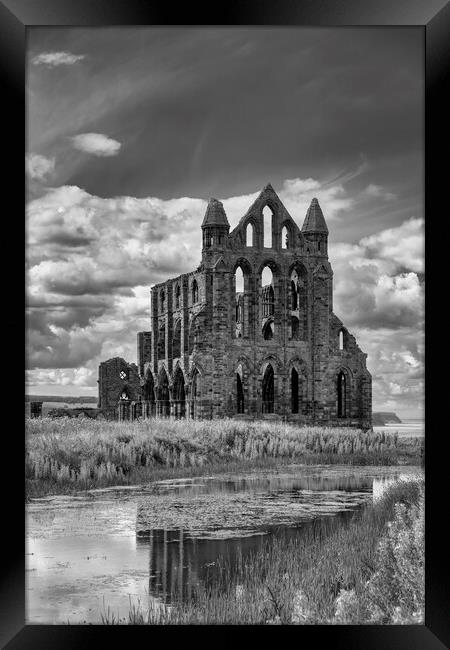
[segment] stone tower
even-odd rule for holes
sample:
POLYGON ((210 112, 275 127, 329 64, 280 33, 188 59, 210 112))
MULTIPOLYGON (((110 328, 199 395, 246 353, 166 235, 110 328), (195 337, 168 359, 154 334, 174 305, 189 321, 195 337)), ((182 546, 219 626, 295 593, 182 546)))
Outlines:
POLYGON ((197 270, 153 286, 151 290, 151 329, 138 334, 138 358, 143 418, 155 415, 192 418, 227 418, 280 419, 302 423, 371 428, 371 376, 366 367, 366 357, 342 322, 333 312, 333 273, 328 258, 328 229, 318 201, 313 199, 300 230, 269 183, 231 232, 222 203, 216 199, 209 200, 202 226, 202 260, 197 270))

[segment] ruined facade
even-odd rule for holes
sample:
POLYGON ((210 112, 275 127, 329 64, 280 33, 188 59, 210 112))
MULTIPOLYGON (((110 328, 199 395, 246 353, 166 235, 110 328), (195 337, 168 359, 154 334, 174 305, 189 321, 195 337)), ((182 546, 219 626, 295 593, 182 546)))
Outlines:
POLYGON ((333 312, 333 273, 328 258, 328 229, 317 199, 313 199, 300 230, 271 186, 267 185, 231 233, 222 202, 210 199, 202 225, 202 261, 196 270, 151 287, 151 325, 148 331, 138 333, 138 365, 128 364, 122 359, 114 359, 99 365, 99 406, 124 418, 161 416, 183 418, 219 418, 224 417, 272 419, 337 426, 371 427, 371 376, 366 367, 366 357, 342 322, 333 312))

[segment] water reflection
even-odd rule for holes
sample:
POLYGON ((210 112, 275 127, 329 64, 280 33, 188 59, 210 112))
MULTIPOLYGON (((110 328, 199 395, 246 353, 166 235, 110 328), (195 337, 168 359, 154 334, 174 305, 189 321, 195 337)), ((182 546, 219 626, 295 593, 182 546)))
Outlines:
POLYGON ((182 529, 176 530, 152 530, 137 536, 137 545, 148 548, 149 562, 149 577, 148 588, 149 594, 167 604, 180 600, 190 600, 195 598, 198 588, 208 587, 220 579, 222 567, 228 565, 227 575, 233 575, 238 565, 238 560, 246 558, 266 544, 276 539, 284 543, 305 533, 307 529, 313 529, 314 539, 319 539, 330 534, 332 530, 350 520, 354 513, 355 509, 337 513, 334 517, 313 519, 291 527, 284 526, 271 528, 259 534, 225 539, 200 538, 192 537, 182 529))
POLYGON ((266 541, 291 539, 312 530, 317 537, 325 535, 348 520, 356 510, 372 499, 372 485, 374 497, 392 480, 400 474, 417 473, 417 468, 327 467, 307 467, 303 466, 256 474, 164 481, 135 489, 103 489, 74 497, 64 496, 36 499, 27 505, 26 623, 58 623, 99 622, 104 606, 110 606, 117 616, 127 618, 131 602, 140 600, 142 607, 194 596, 196 590, 220 578, 219 563, 227 563, 232 571, 240 555, 247 557, 266 541))
POLYGON ((244 477, 227 480, 208 479, 203 481, 159 484, 153 495, 141 500, 137 507, 136 528, 136 541, 139 546, 147 546, 149 555, 149 593, 169 603, 176 599, 192 599, 199 586, 208 586, 220 576, 220 567, 227 563, 232 575, 239 556, 244 559, 251 553, 257 551, 263 544, 276 539, 286 542, 297 537, 312 527, 317 537, 330 533, 330 528, 340 525, 351 517, 354 511, 371 497, 372 477, 340 474, 326 476, 319 472, 306 476, 288 476, 244 477), (177 521, 183 525, 176 527, 177 521))

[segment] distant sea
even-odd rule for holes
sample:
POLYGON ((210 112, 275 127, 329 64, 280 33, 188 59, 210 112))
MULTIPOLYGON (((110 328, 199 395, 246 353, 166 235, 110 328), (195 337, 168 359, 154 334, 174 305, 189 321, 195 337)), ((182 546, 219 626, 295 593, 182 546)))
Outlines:
POLYGON ((383 431, 390 433, 398 432, 399 436, 412 437, 424 437, 425 433, 425 424, 424 420, 416 419, 408 419, 404 418, 401 423, 395 423, 382 426, 374 426, 373 428, 374 432, 379 432, 383 431))

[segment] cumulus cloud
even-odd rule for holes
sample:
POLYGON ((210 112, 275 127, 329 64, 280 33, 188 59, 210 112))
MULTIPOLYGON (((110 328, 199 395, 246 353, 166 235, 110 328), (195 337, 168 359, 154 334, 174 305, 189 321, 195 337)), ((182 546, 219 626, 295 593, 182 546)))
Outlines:
POLYGON ((373 410, 390 410, 408 414, 423 409, 424 381, 424 293, 423 264, 424 246, 423 219, 412 218, 395 228, 391 228, 362 239, 357 244, 330 244, 330 260, 334 273, 334 311, 356 337, 361 348, 368 354, 367 363, 373 377, 373 410))
POLYGON ((398 227, 385 230, 370 237, 361 239, 357 244, 330 244, 330 259, 334 272, 334 306, 337 314, 345 315, 346 322, 349 326, 366 327, 377 329, 389 326, 394 329, 404 327, 422 327, 424 315, 423 254, 424 243, 423 220, 411 218, 398 227))
POLYGON ((31 179, 43 181, 48 176, 53 173, 55 166, 55 158, 51 157, 46 157, 42 155, 34 153, 27 153, 25 159, 25 169, 31 179))
POLYGON ((30 60, 33 65, 44 65, 48 67, 54 67, 62 65, 72 65, 84 59, 86 55, 76 55, 68 52, 62 51, 57 52, 46 52, 39 54, 35 56, 30 60))
POLYGON ((103 157, 108 157, 117 155, 121 147, 121 143, 101 133, 82 133, 70 138, 75 148, 86 153, 103 157))
MULTIPOLYGON (((44 195, 30 202, 27 209, 28 315, 28 376, 33 385, 60 385, 95 389, 98 363, 113 356, 121 356, 130 361, 136 361, 136 333, 149 328, 150 286, 196 268, 201 256, 201 224, 206 207, 206 200, 188 197, 166 200, 153 197, 141 198, 125 197, 99 198, 73 185, 48 189, 44 195)), ((383 230, 352 244, 330 242, 330 259, 334 272, 334 311, 357 338, 361 348, 368 353, 368 366, 373 375, 375 406, 381 410, 393 403, 406 410, 419 403, 423 394, 423 334, 424 302, 423 264, 423 219, 411 218, 397 227, 383 230)), ((353 201, 339 184, 325 186, 313 179, 286 180, 278 194, 300 226, 312 196, 318 196, 327 220, 335 218, 353 201)), ((259 193, 223 199, 231 227, 236 224, 259 193)))
POLYGON ((423 232, 424 220, 420 218, 410 218, 399 228, 392 228, 384 230, 380 233, 367 237, 361 240, 361 245, 367 250, 367 255, 373 258, 380 258, 386 262, 390 261, 413 271, 417 273, 423 272, 424 268, 424 237, 423 232))

